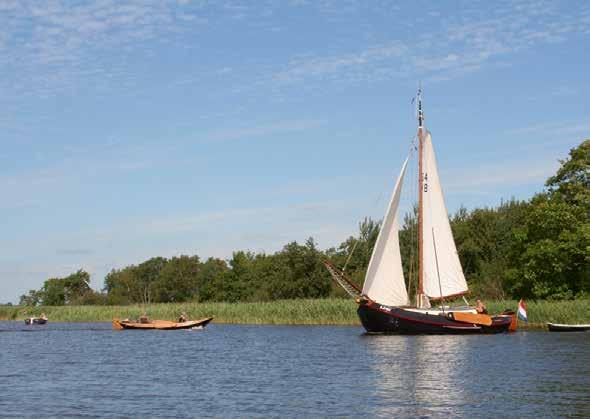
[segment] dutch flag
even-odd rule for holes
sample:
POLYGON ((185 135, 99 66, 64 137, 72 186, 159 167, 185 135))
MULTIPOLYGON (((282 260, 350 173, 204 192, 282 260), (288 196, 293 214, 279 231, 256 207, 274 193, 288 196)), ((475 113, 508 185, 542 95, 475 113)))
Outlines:
POLYGON ((527 314, 526 309, 526 305, 523 299, 522 298, 519 302, 518 307, 518 318, 526 322, 528 322, 527 314))

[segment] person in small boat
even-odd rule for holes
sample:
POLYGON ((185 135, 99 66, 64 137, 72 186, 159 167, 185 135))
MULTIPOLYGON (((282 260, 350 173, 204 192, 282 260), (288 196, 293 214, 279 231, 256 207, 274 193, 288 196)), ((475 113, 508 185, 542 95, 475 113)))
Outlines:
POLYGON ((487 308, 486 307, 484 303, 479 299, 477 299, 476 302, 476 306, 475 308, 478 314, 488 314, 487 308))
POLYGON ((48 319, 45 313, 41 313, 40 317, 38 318, 45 321, 49 320, 48 319))
POLYGON ((182 312, 180 316, 179 317, 178 323, 179 321, 179 323, 183 323, 187 321, 188 321, 188 317, 185 312, 182 312))
POLYGON ((141 323, 150 323, 149 319, 146 312, 145 312, 139 317, 138 322, 141 323))

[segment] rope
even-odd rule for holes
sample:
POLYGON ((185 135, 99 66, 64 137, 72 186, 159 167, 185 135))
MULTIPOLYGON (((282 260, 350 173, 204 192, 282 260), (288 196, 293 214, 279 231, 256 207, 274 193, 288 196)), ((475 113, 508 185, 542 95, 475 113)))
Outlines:
POLYGON ((351 251, 350 251, 348 256, 342 269, 343 274, 344 273, 349 262, 360 239, 356 239, 351 251))

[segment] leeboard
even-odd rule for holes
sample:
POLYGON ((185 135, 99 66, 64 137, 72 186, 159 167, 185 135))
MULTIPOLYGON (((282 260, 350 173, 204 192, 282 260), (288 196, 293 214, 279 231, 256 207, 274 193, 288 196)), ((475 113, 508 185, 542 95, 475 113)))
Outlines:
POLYGON ((483 314, 478 314, 463 312, 453 312, 449 315, 456 321, 467 323, 482 325, 487 326, 491 326, 493 322, 492 323, 492 319, 489 315, 483 314))

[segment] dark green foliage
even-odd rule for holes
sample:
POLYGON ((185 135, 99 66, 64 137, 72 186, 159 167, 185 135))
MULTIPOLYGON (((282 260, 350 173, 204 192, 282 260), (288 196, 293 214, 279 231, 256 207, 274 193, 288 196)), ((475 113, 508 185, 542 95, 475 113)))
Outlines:
POLYGON ((201 264, 198 256, 187 256, 183 255, 179 257, 173 257, 164 264, 162 268, 157 271, 157 275, 154 281, 152 281, 153 292, 155 301, 176 302, 182 302, 191 300, 198 293, 201 264))
POLYGON ((502 203, 498 208, 490 208, 478 209, 468 212, 463 208, 451 219, 451 223, 456 244, 465 275, 469 282, 470 288, 473 294, 483 296, 487 298, 502 299, 506 298, 506 292, 507 270, 509 263, 508 259, 515 229, 519 228, 524 223, 527 202, 512 200, 502 203))
POLYGON ((82 304, 95 304, 101 296, 90 288, 90 275, 81 269, 63 278, 51 278, 45 281, 43 287, 39 290, 30 290, 28 295, 21 296, 19 303, 23 305, 34 306, 42 304, 52 306, 71 304, 81 305, 82 304))
POLYGON ((522 225, 515 229, 510 258, 512 266, 509 277, 509 287, 513 294, 517 293, 538 298, 551 298, 558 299, 580 297, 590 294, 590 140, 586 140, 578 147, 571 150, 569 159, 563 161, 556 175, 547 180, 548 192, 536 195, 530 202, 522 225))

